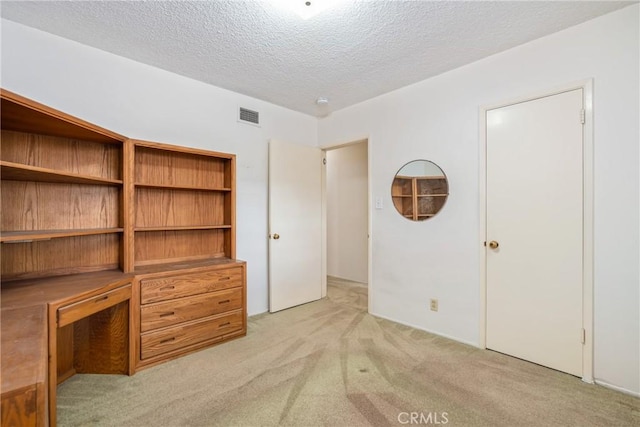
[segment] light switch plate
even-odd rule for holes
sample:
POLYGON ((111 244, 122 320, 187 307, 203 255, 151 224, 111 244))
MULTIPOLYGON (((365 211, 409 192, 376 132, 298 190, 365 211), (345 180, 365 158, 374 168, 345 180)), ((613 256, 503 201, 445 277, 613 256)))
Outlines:
POLYGON ((383 209, 383 201, 382 197, 376 197, 375 200, 375 208, 378 209, 383 209))

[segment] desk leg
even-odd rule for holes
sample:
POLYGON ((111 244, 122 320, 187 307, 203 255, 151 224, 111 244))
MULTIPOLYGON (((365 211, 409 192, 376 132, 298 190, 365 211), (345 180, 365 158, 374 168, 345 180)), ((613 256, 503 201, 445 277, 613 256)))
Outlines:
POLYGON ((48 352, 49 356, 48 361, 48 394, 49 426, 54 427, 56 426, 56 407, 57 377, 57 370, 58 366, 57 361, 57 315, 56 317, 58 306, 50 304, 48 306, 48 352))

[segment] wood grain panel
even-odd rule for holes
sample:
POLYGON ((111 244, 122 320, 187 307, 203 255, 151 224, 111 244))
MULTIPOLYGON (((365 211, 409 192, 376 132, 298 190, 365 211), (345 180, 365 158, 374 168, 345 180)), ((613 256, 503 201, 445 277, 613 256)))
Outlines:
POLYGON ((57 328, 56 332, 57 348, 57 383, 60 384, 75 374, 74 363, 73 344, 74 332, 73 325, 68 325, 65 327, 57 328))
POLYGON ((131 286, 126 286, 85 299, 59 308, 58 311, 58 327, 61 328, 67 325, 117 304, 123 301, 130 299, 131 295, 131 286))
POLYGON ((33 427, 38 426, 38 396, 36 383, 24 388, 16 390, 12 390, 6 393, 2 393, 1 406, 1 425, 4 427, 33 427))
POLYGON ((74 323, 74 367, 78 373, 113 374, 128 374, 129 370, 129 301, 124 301, 74 323))
POLYGON ((144 359, 177 349, 215 338, 242 329, 244 316, 242 311, 239 310, 232 313, 218 316, 205 318, 200 320, 148 333, 141 336, 141 358, 144 359))
POLYGON ((186 231, 169 231, 135 232, 135 254, 136 266, 145 264, 175 261, 182 261, 210 257, 220 257, 225 256, 225 242, 224 235, 231 230, 190 230, 186 231))
POLYGON ((26 181, 31 181, 57 183, 80 184, 103 185, 121 185, 124 181, 105 178, 74 174, 43 168, 4 161, 0 161, 0 173, 3 180, 26 181))
POLYGON ((230 311, 237 310, 242 308, 243 296, 242 289, 232 289, 224 291, 199 295, 151 305, 145 306, 141 308, 141 332, 144 332, 181 323, 230 311))
POLYGON ((1 272, 3 281, 10 280, 79 273, 94 271, 117 269, 119 260, 119 247, 121 236, 116 234, 101 234, 88 236, 63 238, 46 241, 36 241, 29 243, 6 243, 2 244, 1 261, 1 272))
POLYGON ((81 229, 49 230, 20 231, 2 232, 0 235, 0 242, 18 243, 22 243, 40 240, 46 240, 77 236, 83 236, 103 234, 122 233, 124 229, 120 228, 109 228, 107 229, 81 229))
POLYGON ((43 135, 2 130, 2 145, 1 160, 71 173, 118 180, 122 180, 122 145, 108 144, 43 135))
POLYGON ((230 159, 221 159, 216 157, 171 151, 166 151, 145 147, 137 146, 135 150, 135 183, 175 186, 182 186, 192 188, 228 188, 225 178, 225 165, 229 163, 230 159))
POLYGON ((121 217, 120 222, 124 228, 124 237, 121 243, 120 262, 120 268, 126 273, 134 271, 134 234, 133 230, 134 226, 134 187, 133 183, 134 169, 134 148, 132 140, 127 140, 124 145, 123 150, 123 157, 124 163, 123 168, 124 190, 121 195, 120 213, 121 217))
POLYGON ((120 189, 116 187, 33 182, 13 181, 2 181, 1 201, 3 208, 1 226, 3 231, 42 230, 76 229, 89 228, 112 228, 119 227, 119 205, 120 189))
POLYGON ((234 268, 213 270, 194 273, 187 273, 159 278, 153 278, 143 279, 140 286, 141 304, 146 304, 196 295, 243 286, 243 271, 242 267, 236 267, 234 268))
POLYGON ((1 371, 1 418, 2 426, 28 426, 43 425, 46 402, 47 354, 47 329, 46 306, 42 305, 23 307, 7 307, 3 298, 0 324, 1 328, 1 355, 0 359, 1 371))
POLYGON ((225 194, 213 192, 180 190, 165 190, 150 188, 137 188, 135 194, 135 227, 218 225, 230 224, 225 222, 225 194))

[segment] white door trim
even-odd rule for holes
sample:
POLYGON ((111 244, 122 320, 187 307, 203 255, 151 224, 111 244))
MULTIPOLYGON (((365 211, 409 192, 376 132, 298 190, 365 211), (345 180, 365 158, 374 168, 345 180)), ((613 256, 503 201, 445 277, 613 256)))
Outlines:
MULTIPOLYGON (((373 237, 372 226, 372 190, 371 179, 372 163, 370 138, 367 136, 347 142, 341 142, 325 145, 319 148, 323 151, 323 158, 326 158, 326 151, 342 148, 360 143, 367 143, 367 182, 368 186, 367 191, 368 200, 367 204, 368 236, 368 248, 367 252, 368 264, 367 280, 368 294, 368 312, 371 313, 373 288, 372 277, 372 241, 373 237)), ((323 234, 322 247, 323 298, 326 296, 327 254, 327 211, 326 188, 326 168, 323 168, 322 181, 322 230, 323 234)))
POLYGON ((551 90, 520 97, 493 105, 482 106, 479 110, 479 139, 480 143, 479 158, 479 214, 480 292, 479 346, 486 349, 486 316, 487 312, 486 251, 484 244, 487 238, 486 233, 486 154, 487 150, 486 127, 486 112, 490 110, 545 97, 577 89, 583 89, 583 97, 585 113, 585 122, 583 130, 583 299, 582 303, 583 313, 583 327, 585 331, 585 342, 583 346, 583 373, 582 380, 589 383, 594 383, 593 370, 593 270, 594 188, 593 175, 594 171, 593 120, 593 78, 556 88, 551 90))

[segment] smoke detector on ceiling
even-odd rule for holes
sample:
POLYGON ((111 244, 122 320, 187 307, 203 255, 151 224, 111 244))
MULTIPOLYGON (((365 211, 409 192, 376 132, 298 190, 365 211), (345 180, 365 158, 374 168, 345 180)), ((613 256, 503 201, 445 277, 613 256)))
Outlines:
POLYGON ((319 117, 325 117, 329 115, 330 113, 329 103, 329 99, 325 97, 319 97, 316 99, 317 111, 316 115, 319 117))

